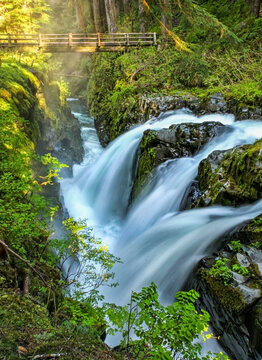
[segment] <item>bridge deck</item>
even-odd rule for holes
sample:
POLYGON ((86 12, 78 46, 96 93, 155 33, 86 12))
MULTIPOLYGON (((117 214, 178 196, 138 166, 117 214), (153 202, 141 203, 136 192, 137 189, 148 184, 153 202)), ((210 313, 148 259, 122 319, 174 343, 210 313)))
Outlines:
POLYGON ((128 47, 147 46, 156 45, 156 33, 119 33, 103 34, 99 33, 89 34, 77 34, 70 33, 66 34, 0 34, 0 48, 38 47, 46 52, 103 52, 120 51, 128 47))

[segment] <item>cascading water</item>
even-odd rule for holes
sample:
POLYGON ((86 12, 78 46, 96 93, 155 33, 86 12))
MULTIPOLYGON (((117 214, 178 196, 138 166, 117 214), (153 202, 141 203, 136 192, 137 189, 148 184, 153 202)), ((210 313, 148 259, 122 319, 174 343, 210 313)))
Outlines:
POLYGON ((163 301, 172 301, 175 291, 179 290, 199 259, 204 256, 217 239, 228 231, 244 221, 253 218, 262 212, 262 201, 236 209, 219 206, 193 210, 180 211, 181 202, 186 191, 196 176, 199 162, 215 150, 226 150, 238 145, 253 143, 257 139, 262 137, 262 122, 252 121, 234 122, 233 115, 211 115, 198 118, 187 111, 179 111, 168 113, 132 129, 115 140, 103 151, 99 145, 90 117, 74 113, 84 125, 82 129, 82 134, 86 152, 83 164, 73 169, 74 174, 72 179, 64 179, 61 183, 62 193, 70 216, 76 218, 88 218, 96 234, 109 243, 111 249, 115 255, 120 256, 123 263, 115 267, 116 277, 120 284, 118 288, 110 290, 110 300, 119 303, 119 299, 125 303, 129 300, 131 290, 137 290, 153 281, 158 285, 163 301), (194 157, 171 160, 159 166, 146 189, 132 206, 128 207, 129 200, 135 173, 137 148, 145 130, 167 128, 172 124, 189 123, 201 123, 205 121, 218 121, 226 125, 223 134, 214 138, 194 157))

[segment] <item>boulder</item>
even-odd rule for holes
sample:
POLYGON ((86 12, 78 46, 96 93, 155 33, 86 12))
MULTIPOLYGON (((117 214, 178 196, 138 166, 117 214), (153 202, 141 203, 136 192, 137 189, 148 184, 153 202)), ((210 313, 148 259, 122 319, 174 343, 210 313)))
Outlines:
POLYGON ((215 151, 199 164, 198 175, 200 192, 197 201, 191 206, 205 206, 215 204, 230 205, 237 206, 244 203, 248 203, 260 199, 262 196, 262 139, 251 145, 236 146, 235 148, 224 151, 215 151))
POLYGON ((246 304, 246 305, 250 305, 254 304, 257 300, 261 298, 261 290, 259 289, 254 289, 242 284, 236 287, 239 289, 241 293, 246 304))
POLYGON ((147 182, 151 172, 159 165, 167 160, 183 157, 187 157, 195 155, 200 149, 204 145, 213 137, 220 134, 224 129, 224 125, 218 122, 205 122, 200 124, 188 123, 175 125, 171 125, 169 129, 155 130, 149 130, 145 131, 140 143, 139 154, 137 177, 134 187, 134 192, 135 196, 139 193, 144 184, 147 182))

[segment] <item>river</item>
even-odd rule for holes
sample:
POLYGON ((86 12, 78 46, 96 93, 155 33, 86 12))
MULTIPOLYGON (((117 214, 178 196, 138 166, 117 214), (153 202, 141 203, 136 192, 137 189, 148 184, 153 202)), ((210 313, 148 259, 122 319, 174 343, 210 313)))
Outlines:
POLYGON ((217 239, 230 230, 245 221, 253 218, 262 212, 262 200, 251 205, 234 208, 218 206, 189 210, 181 210, 181 203, 188 188, 196 176, 199 162, 215 150, 229 149, 237 145, 249 144, 262 137, 262 122, 248 121, 234 122, 233 115, 216 114, 197 117, 186 110, 169 112, 133 128, 116 139, 105 150, 100 146, 92 119, 84 107, 80 106, 78 102, 71 99, 70 104, 73 113, 82 125, 82 136, 85 152, 82 164, 73 166, 73 177, 61 180, 61 191, 70 216, 75 219, 87 218, 96 235, 104 241, 115 255, 120 257, 123 263, 115 266, 116 278, 120 285, 105 292, 108 301, 127 303, 132 290, 138 290, 154 281, 159 288, 162 302, 167 303, 173 300, 175 291, 180 290, 196 264, 201 258, 211 252, 212 248, 217 247, 217 239), (225 125, 226 131, 214 138, 193 158, 182 158, 168 161, 157 168, 150 182, 133 204, 129 204, 130 195, 135 175, 137 148, 145 130, 168 128, 171 124, 190 123, 200 123, 206 121, 217 121, 225 125))

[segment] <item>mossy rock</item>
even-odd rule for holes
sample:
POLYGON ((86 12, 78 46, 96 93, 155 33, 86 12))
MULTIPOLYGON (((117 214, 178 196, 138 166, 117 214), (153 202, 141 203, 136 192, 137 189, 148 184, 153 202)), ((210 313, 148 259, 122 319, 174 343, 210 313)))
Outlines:
POLYGON ((202 193, 198 201, 197 206, 202 206, 214 204, 231 205, 236 206, 245 203, 249 203, 257 200, 262 197, 262 140, 258 140, 252 145, 248 145, 238 146, 228 151, 216 151, 209 155, 208 158, 202 161, 199 166, 198 175, 200 189, 202 193))
POLYGON ((133 191, 134 197, 137 197, 144 186, 149 180, 153 170, 159 165, 168 160, 183 157, 187 157, 195 155, 209 140, 223 131, 224 127, 220 122, 191 123, 184 123, 175 125, 171 125, 168 129, 154 130, 146 130, 143 135, 138 152, 139 156, 138 164, 137 177, 133 191))
POLYGON ((223 281, 214 278, 210 276, 208 270, 201 270, 202 280, 206 282, 211 290, 215 296, 218 302, 222 304, 224 308, 232 314, 242 313, 244 309, 245 311, 246 306, 245 302, 239 289, 234 288, 230 285, 225 285, 223 281))

